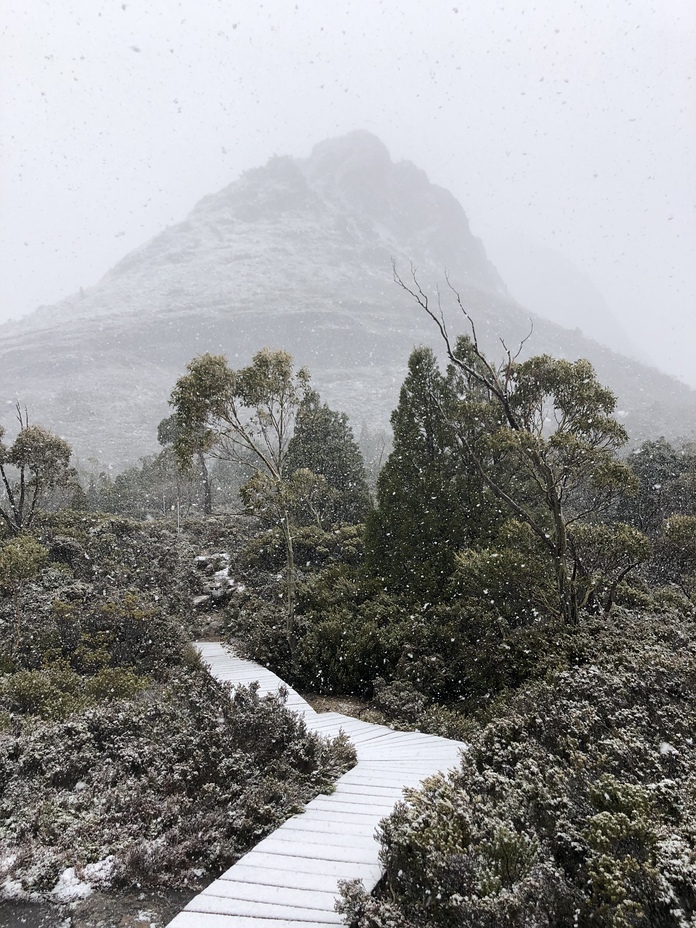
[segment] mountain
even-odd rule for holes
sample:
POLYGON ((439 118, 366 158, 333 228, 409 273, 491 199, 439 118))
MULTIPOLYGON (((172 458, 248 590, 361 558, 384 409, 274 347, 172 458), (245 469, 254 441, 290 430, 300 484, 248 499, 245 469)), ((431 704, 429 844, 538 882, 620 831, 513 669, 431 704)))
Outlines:
POLYGON ((628 333, 612 313, 603 296, 589 276, 561 253, 530 238, 522 233, 507 232, 486 239, 487 252, 501 273, 512 296, 523 306, 543 317, 570 329, 579 328, 583 333, 618 352, 635 357, 640 356, 628 333))
MULTIPOLYGON (((392 279, 392 258, 406 277, 412 261, 424 286, 444 285, 444 268, 476 321, 482 345, 497 355, 501 336, 512 346, 529 332, 529 314, 511 296, 481 244, 471 233, 463 208, 449 192, 430 183, 424 172, 408 162, 393 163, 385 146, 368 132, 355 132, 317 145, 308 159, 277 157, 197 204, 188 217, 123 258, 98 284, 52 306, 42 307, 23 319, 0 326, 0 397, 8 406, 3 424, 10 427, 15 399, 27 405, 32 420, 50 426, 71 442, 80 460, 97 459, 100 466, 121 467, 156 449, 156 423, 169 412, 166 399, 187 361, 199 352, 225 353, 233 367, 245 366, 260 347, 285 348, 312 371, 316 387, 331 405, 348 413, 355 428, 385 426, 397 399, 409 353, 416 344, 440 345, 433 326, 392 279)), ((634 437, 683 434, 696 419, 696 393, 677 381, 567 329, 537 317, 527 351, 593 360, 601 379, 618 392, 622 418, 634 437)), ((451 330, 464 329, 464 319, 451 315, 451 330)))

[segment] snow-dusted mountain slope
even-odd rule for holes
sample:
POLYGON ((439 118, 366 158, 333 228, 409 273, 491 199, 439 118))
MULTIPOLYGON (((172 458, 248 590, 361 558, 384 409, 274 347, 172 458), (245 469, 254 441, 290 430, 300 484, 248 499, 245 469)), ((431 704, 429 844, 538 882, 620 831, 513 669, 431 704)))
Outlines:
MULTIPOLYGON (((27 404, 33 421, 47 424, 69 440, 83 461, 90 457, 119 467, 156 448, 156 424, 168 413, 167 398, 186 362, 201 352, 225 353, 233 367, 245 365, 260 347, 285 348, 310 369, 325 400, 350 414, 355 429, 385 425, 395 403, 409 352, 417 344, 439 345, 435 330, 392 280, 392 258, 405 276, 414 262, 425 285, 443 284, 445 268, 477 321, 482 343, 497 353, 501 336, 512 345, 530 328, 528 314, 512 299, 479 240, 471 234, 464 210, 450 193, 430 183, 424 172, 407 162, 393 163, 383 143, 367 132, 357 132, 318 144, 307 160, 277 157, 199 203, 184 222, 170 228, 124 258, 95 286, 0 328, 0 399, 7 403, 3 424, 10 425, 14 400, 27 404)), ((696 392, 575 332, 537 318, 529 352, 591 358, 603 380, 618 393, 626 425, 635 436, 685 433, 696 419, 696 392)))

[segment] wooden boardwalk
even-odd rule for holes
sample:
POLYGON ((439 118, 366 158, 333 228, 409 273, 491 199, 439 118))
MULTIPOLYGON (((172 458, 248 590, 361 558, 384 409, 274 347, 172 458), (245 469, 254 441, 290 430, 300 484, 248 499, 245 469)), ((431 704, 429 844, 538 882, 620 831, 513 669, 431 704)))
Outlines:
POLYGON ((338 880, 361 879, 367 889, 372 889, 381 875, 375 830, 380 820, 390 813, 406 786, 417 786, 426 776, 456 766, 464 744, 415 732, 397 732, 385 726, 371 724, 337 713, 317 713, 276 675, 254 663, 237 658, 220 644, 200 642, 197 646, 214 676, 238 685, 258 681, 261 695, 285 686, 288 691, 287 707, 302 714, 309 730, 333 737, 342 729, 354 743, 358 757, 357 765, 337 781, 335 792, 312 799, 303 813, 293 816, 200 893, 169 924, 169 928, 331 928, 343 922, 334 909, 338 880))

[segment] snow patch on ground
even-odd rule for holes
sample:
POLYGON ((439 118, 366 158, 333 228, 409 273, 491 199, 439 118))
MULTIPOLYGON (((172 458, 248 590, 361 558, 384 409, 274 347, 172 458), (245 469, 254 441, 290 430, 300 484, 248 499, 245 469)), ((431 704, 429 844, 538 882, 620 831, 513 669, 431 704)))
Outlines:
POLYGON ((9 877, 7 877, 1 885, 0 890, 0 897, 6 900, 12 900, 16 901, 23 900, 27 900, 29 897, 19 880, 14 880, 9 877))
POLYGON ((79 879, 74 868, 70 867, 65 870, 60 876, 55 886, 51 892, 51 896, 58 901, 63 902, 72 902, 80 899, 84 899, 91 895, 93 890, 90 884, 79 879))
POLYGON ((84 880, 91 885, 102 885, 111 883, 118 867, 118 859, 113 855, 109 855, 104 859, 85 866, 83 872, 84 880))

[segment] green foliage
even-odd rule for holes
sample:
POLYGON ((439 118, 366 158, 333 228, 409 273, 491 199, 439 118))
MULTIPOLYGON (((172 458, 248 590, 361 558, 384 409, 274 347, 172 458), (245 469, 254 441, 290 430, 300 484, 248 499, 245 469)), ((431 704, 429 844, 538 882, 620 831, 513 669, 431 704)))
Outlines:
POLYGON ((525 522, 545 547, 553 563, 560 613, 570 624, 577 621, 579 611, 587 601, 586 574, 578 548, 573 545, 571 524, 596 516, 607 509, 617 492, 629 492, 633 478, 628 467, 616 459, 616 452, 627 440, 626 431, 613 417, 616 397, 597 381, 590 363, 583 360, 571 362, 544 355, 519 363, 509 361, 501 371, 490 373, 491 402, 503 412, 503 419, 495 432, 483 441, 505 457, 510 471, 528 473, 536 486, 528 500, 513 483, 494 483, 493 488, 521 522, 525 522))
POLYGON ((696 699, 696 629, 681 616, 631 617, 617 624, 594 627, 585 642, 592 661, 527 685, 497 709, 496 715, 475 737, 457 772, 427 781, 421 791, 412 791, 382 826, 382 857, 387 876, 379 902, 350 885, 344 890, 344 912, 360 928, 389 925, 447 928, 466 924, 472 928, 537 928, 560 925, 681 928, 696 915, 696 822, 693 799, 696 750, 693 740, 696 699))
POLYGON ((289 444, 298 407, 308 388, 309 375, 303 368, 295 373, 291 356, 287 352, 264 349, 255 355, 250 366, 236 371, 229 368, 224 357, 207 354, 197 357, 187 365, 188 373, 179 379, 172 393, 170 402, 174 409, 178 427, 174 448, 183 465, 198 451, 214 452, 219 457, 251 464, 276 479, 282 478, 289 444))
POLYGON ((696 516, 684 515, 672 515, 663 524, 663 531, 656 543, 655 569, 662 582, 670 581, 678 586, 693 602, 696 591, 696 516))
POLYGON ((314 508, 319 525, 330 525, 336 523, 362 523, 371 507, 362 456, 345 414, 332 411, 326 403, 322 404, 317 391, 309 390, 303 398, 298 409, 294 432, 288 447, 287 472, 292 475, 303 469, 324 479, 325 488, 314 508))
POLYGON ((89 706, 108 701, 131 698, 149 684, 149 679, 130 670, 119 667, 102 667, 92 676, 86 677, 78 673, 64 661, 58 661, 40 670, 21 670, 13 674, 0 678, 0 706, 7 712, 39 716, 45 719, 63 719, 89 706))
POLYGON ((153 675, 162 678, 168 676, 169 668, 181 662, 186 645, 182 631, 160 607, 145 603, 135 593, 127 592, 111 599, 98 598, 86 600, 53 601, 51 625, 37 635, 45 662, 62 661, 82 675, 91 675, 105 667, 129 667, 141 674, 153 675))
POLYGON ((624 523, 596 524, 578 522, 568 530, 576 564, 583 572, 577 583, 579 603, 584 606, 602 608, 604 612, 609 612, 613 603, 618 585, 628 573, 646 561, 652 553, 652 545, 648 537, 630 525, 624 523))
POLYGON ((526 524, 511 520, 502 525, 497 535, 487 547, 467 548, 457 554, 452 590, 468 604, 498 617, 509 627, 531 625, 553 614, 556 594, 552 564, 546 549, 526 524))
POLYGON ((410 681, 400 680, 395 680, 389 683, 378 677, 374 682, 374 695, 372 703, 374 707, 384 712, 388 718, 395 719, 408 724, 415 724, 424 712, 427 704, 427 699, 410 681))
POLYGON ((187 465, 194 453, 212 452, 220 458, 251 466, 259 475, 246 499, 256 506, 259 513, 274 515, 284 531, 286 554, 286 634, 290 651, 294 652, 296 637, 294 625, 295 597, 295 572, 289 496, 293 495, 285 484, 288 448, 299 406, 308 389, 309 375, 305 368, 295 372, 291 356, 287 352, 264 349, 255 355, 249 367, 236 371, 229 368, 224 357, 207 354, 196 358, 187 365, 188 374, 178 380, 169 402, 174 408, 178 428, 174 449, 182 465, 187 465))
POLYGON ((356 754, 344 739, 329 740, 307 733, 303 721, 284 707, 282 696, 259 698, 254 688, 232 691, 201 671, 180 666, 176 681, 161 691, 143 691, 131 701, 115 699, 80 711, 63 720, 25 719, 11 731, 0 732, 0 852, 9 864, 8 877, 20 880, 26 891, 50 890, 62 869, 73 865, 81 874, 83 866, 110 858, 112 879, 126 885, 195 886, 207 883, 314 796, 331 788, 332 780, 354 764, 356 754))
POLYGON ((10 539, 0 545, 0 587, 11 594, 14 602, 15 632, 11 651, 13 655, 19 646, 22 630, 22 593, 27 582, 36 578, 47 561, 47 550, 31 536, 22 534, 10 539))
POLYGON ((0 425, 0 475, 4 486, 6 501, 0 508, 0 516, 11 533, 20 534, 31 526, 38 508, 46 501, 49 494, 57 488, 69 486, 75 478, 75 471, 70 466, 71 449, 68 443, 42 426, 30 426, 18 407, 20 430, 11 447, 7 447, 2 441, 5 431, 0 425))
POLYGON ((236 646, 248 657, 265 662, 291 684, 318 692, 354 695, 371 695, 374 679, 379 676, 392 677, 404 644, 399 624, 405 613, 404 606, 395 602, 372 583, 363 581, 346 564, 329 564, 318 574, 309 576, 299 585, 297 625, 298 642, 294 661, 290 662, 287 647, 280 647, 279 635, 281 616, 278 608, 247 593, 248 601, 238 596, 229 610, 229 633, 236 646))
POLYGON ((445 377, 440 373, 433 352, 427 348, 417 348, 411 355, 398 406, 391 418, 394 434, 394 448, 378 478, 376 510, 368 517, 366 537, 366 562, 371 573, 382 578, 391 591, 422 600, 441 596, 454 569, 456 551, 484 531, 489 512, 482 494, 482 483, 460 455, 455 432, 449 420, 456 403, 456 377, 451 369, 445 377))
MULTIPOLYGON (((508 351, 501 364, 493 364, 480 349, 475 326, 457 291, 451 288, 457 305, 471 329, 471 336, 451 342, 443 313, 434 310, 414 274, 411 287, 395 273, 395 279, 437 326, 444 342, 457 403, 439 401, 432 387, 425 391, 434 402, 435 418, 452 431, 464 459, 510 516, 527 525, 547 550, 557 591, 556 613, 568 624, 577 624, 582 607, 584 570, 569 539, 568 525, 577 521, 592 521, 609 510, 617 495, 630 493, 637 484, 629 467, 617 459, 617 451, 627 442, 627 433, 614 417, 615 396, 598 382, 591 364, 586 359, 572 362, 543 355, 519 362, 518 355, 508 351)), ((431 382, 434 363, 430 360, 431 382)))
MULTIPOLYGON (((197 484, 202 493, 202 511, 208 515, 212 513, 213 500, 212 495, 212 486, 205 456, 207 448, 207 441, 204 430, 201 430, 197 441, 193 430, 190 430, 187 440, 190 446, 190 450, 195 453, 196 464, 187 466, 185 473, 179 465, 177 469, 182 477, 189 477, 188 483, 197 484)), ((176 414, 160 421, 157 433, 159 443, 171 452, 172 448, 176 446, 182 427, 179 419, 176 414)), ((180 466, 180 460, 176 461, 180 466)))
POLYGON ((240 487, 239 493, 247 513, 256 516, 271 525, 282 525, 287 515, 293 526, 313 525, 322 530, 322 521, 325 517, 327 502, 331 495, 325 478, 305 469, 300 469, 293 472, 283 480, 279 481, 262 472, 257 472, 240 487))
MULTIPOLYGON (((50 891, 64 868, 74 866, 81 878, 86 865, 105 860, 112 885, 198 886, 206 883, 320 791, 330 790, 333 779, 354 762, 354 751, 344 738, 331 743, 307 734, 299 718, 283 709, 281 697, 261 701, 252 690, 232 694, 202 672, 181 620, 190 616, 192 595, 199 591, 195 554, 203 550, 240 552, 248 530, 245 525, 220 519, 183 523, 180 535, 168 524, 70 511, 42 515, 36 524, 43 546, 24 534, 8 541, 0 551, 22 549, 9 565, 26 572, 30 561, 24 549, 32 544, 48 564, 23 590, 26 618, 18 648, 3 663, 0 678, 0 857, 7 864, 2 878, 19 880, 27 892, 50 891)), ((318 558, 338 556, 341 546, 360 548, 359 527, 318 535, 308 527, 307 552, 318 558)), ((0 626, 6 634, 10 603, 0 601, 0 626)))
POLYGON ((525 621, 540 614, 561 616, 574 625, 582 608, 612 607, 615 584, 647 557, 647 541, 629 527, 593 530, 595 546, 583 544, 591 530, 582 524, 595 522, 610 507, 617 493, 628 493, 634 484, 630 469, 615 456, 628 436, 613 416, 615 397, 597 381, 589 362, 557 360, 545 355, 518 362, 510 357, 496 369, 481 352, 475 339, 460 338, 454 347, 445 338, 451 365, 443 377, 431 351, 419 348, 412 354, 398 409, 393 413, 394 450, 378 480, 378 508, 367 524, 367 567, 386 580, 389 588, 422 601, 442 598, 457 566, 460 582, 471 590, 495 587, 492 606, 503 610, 506 620, 525 621), (504 518, 527 530, 522 547, 505 541, 504 518))
POLYGON ((663 437, 655 441, 645 442, 629 456, 628 462, 638 481, 638 491, 635 496, 622 502, 621 516, 654 539, 659 533, 665 520, 672 515, 696 515, 696 447, 688 444, 678 447, 671 446, 663 437))
POLYGON ((96 484, 91 505, 100 511, 137 519, 154 518, 176 518, 177 506, 181 514, 187 514, 196 509, 202 509, 196 471, 183 472, 171 448, 167 448, 158 454, 142 458, 140 467, 127 468, 112 480, 104 478, 96 484))
MULTIPOLYGON (((363 534, 360 526, 344 525, 331 531, 325 531, 316 526, 300 526, 294 532, 294 542, 296 561, 299 569, 304 573, 315 572, 331 564, 359 565, 363 556, 363 534)), ((244 562, 247 567, 256 570, 277 571, 282 567, 284 560, 284 541, 280 529, 271 529, 257 535, 248 542, 244 554, 244 562)))
POLYGON ((252 660, 272 670, 293 686, 296 682, 293 675, 292 664, 285 627, 285 620, 281 603, 277 602, 278 596, 276 583, 276 601, 268 602, 269 597, 263 598, 246 589, 234 597, 233 603, 228 606, 225 615, 225 631, 228 638, 233 644, 236 653, 245 658, 252 660))
POLYGON ((25 583, 37 576, 47 559, 47 550, 30 535, 20 535, 3 543, 0 547, 0 587, 13 592, 22 588, 25 583))

